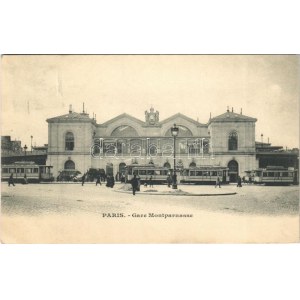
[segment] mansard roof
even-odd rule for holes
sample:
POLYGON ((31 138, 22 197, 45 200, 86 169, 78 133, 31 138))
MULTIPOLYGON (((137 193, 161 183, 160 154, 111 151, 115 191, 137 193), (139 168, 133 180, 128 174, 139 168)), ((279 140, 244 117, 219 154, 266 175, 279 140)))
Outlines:
POLYGON ((225 113, 210 119, 209 122, 209 123, 216 122, 256 122, 257 120, 258 119, 254 118, 244 115, 232 112, 231 113, 228 109, 225 113))
POLYGON ((55 117, 47 119, 46 121, 49 123, 54 123, 59 122, 57 123, 74 122, 94 122, 96 121, 88 116, 90 115, 86 113, 82 113, 70 112, 70 113, 55 117))

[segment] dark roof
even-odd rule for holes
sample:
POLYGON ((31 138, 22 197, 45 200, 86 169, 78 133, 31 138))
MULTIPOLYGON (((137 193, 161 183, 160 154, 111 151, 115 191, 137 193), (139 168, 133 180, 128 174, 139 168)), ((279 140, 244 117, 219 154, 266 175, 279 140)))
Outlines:
POLYGON ((210 119, 209 122, 209 123, 214 122, 255 122, 258 120, 255 118, 249 117, 245 115, 240 114, 228 111, 225 113, 210 119))

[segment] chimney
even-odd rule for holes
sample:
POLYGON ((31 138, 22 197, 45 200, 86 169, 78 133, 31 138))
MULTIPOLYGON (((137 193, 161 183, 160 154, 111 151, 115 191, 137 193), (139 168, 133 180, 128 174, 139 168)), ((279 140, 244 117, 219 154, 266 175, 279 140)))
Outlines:
POLYGON ((69 107, 69 114, 73 113, 72 112, 72 104, 70 104, 69 107))
POLYGON ((229 106, 227 106, 227 112, 229 112, 229 106))
POLYGON ((232 112, 235 112, 233 110, 233 106, 232 108, 232 112))
POLYGON ((84 101, 83 104, 83 113, 85 113, 84 106, 84 101))
POLYGON ((242 116, 242 107, 240 113, 242 116))

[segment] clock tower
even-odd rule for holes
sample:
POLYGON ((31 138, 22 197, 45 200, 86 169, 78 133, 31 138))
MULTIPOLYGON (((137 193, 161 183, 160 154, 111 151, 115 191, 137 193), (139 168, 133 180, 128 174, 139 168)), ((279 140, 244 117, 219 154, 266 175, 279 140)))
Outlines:
POLYGON ((148 126, 153 126, 158 125, 159 121, 159 113, 158 111, 154 112, 154 108, 152 107, 151 106, 150 111, 151 112, 145 111, 145 121, 148 126))

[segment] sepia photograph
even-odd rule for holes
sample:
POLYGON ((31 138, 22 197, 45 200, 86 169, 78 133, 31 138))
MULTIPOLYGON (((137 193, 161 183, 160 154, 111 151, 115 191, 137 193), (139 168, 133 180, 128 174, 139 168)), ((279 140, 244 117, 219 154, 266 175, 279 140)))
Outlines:
POLYGON ((1 136, 1 203, 0 236, 2 244, 137 244, 292 243, 299 243, 299 55, 1 55, 1 97, 2 101, 1 136))

